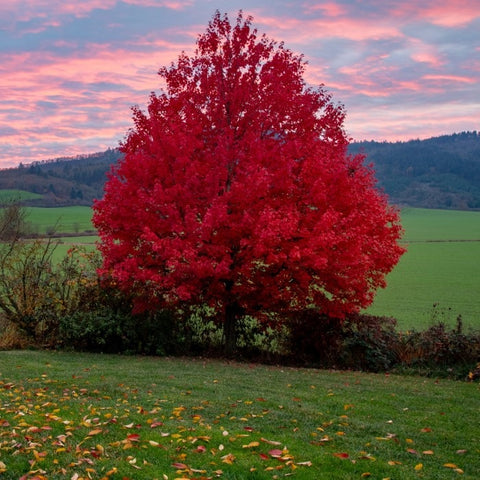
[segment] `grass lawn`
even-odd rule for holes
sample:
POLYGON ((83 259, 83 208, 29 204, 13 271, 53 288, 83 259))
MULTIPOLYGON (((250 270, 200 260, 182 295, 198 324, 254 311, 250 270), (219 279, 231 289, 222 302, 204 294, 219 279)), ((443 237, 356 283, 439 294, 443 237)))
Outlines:
POLYGON ((479 422, 480 392, 478 384, 412 377, 284 368, 223 362, 219 361, 24 351, 0 352, 0 469, 3 478, 73 479, 273 479, 291 476, 298 479, 455 479, 478 479, 480 470, 479 422))

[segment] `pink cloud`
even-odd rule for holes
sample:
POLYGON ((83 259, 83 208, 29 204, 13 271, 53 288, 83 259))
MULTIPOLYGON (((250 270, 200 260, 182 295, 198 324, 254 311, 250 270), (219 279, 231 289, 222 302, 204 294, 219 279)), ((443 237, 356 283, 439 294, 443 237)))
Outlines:
POLYGON ((333 2, 326 2, 324 3, 316 3, 311 5, 307 3, 303 4, 302 7, 305 13, 308 14, 316 13, 320 12, 323 16, 334 17, 345 15, 347 11, 344 6, 338 4, 333 2))
POLYGON ((420 2, 407 1, 401 2, 395 2, 393 5, 389 4, 389 14, 403 23, 411 23, 421 21, 426 21, 435 25, 446 27, 460 27, 469 23, 480 14, 480 9, 477 2, 469 0, 457 0, 453 1, 445 0, 424 0, 420 2))
POLYGON ((446 83, 461 83, 474 84, 478 83, 478 78, 457 75, 437 74, 428 74, 423 76, 423 79, 428 80, 432 80, 436 82, 440 83, 446 87, 446 83))
POLYGON ((308 19, 277 17, 261 15, 255 17, 256 23, 266 26, 275 33, 273 36, 286 40, 286 37, 295 43, 309 43, 316 38, 322 39, 329 38, 342 38, 354 41, 362 41, 374 39, 382 39, 403 37, 403 35, 396 25, 385 22, 379 22, 375 19, 357 18, 350 17, 334 18, 314 18, 308 19))
MULTIPOLYGON (((45 25, 64 15, 71 15, 77 17, 82 17, 86 16, 92 11, 96 9, 110 10, 118 3, 117 0, 83 0, 79 2, 60 0, 9 0, 0 4, 0 17, 14 16, 17 21, 28 21, 35 18, 46 18, 45 25)), ((184 10, 190 7, 194 4, 193 0, 124 0, 126 3, 137 6, 163 7, 173 10, 184 10)))

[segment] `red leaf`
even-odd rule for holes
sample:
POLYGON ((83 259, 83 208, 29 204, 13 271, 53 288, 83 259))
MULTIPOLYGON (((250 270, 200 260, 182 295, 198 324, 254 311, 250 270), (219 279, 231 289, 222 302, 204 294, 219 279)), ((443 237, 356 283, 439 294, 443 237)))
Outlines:
POLYGON ((333 457, 334 456, 338 458, 345 459, 349 458, 349 454, 344 452, 340 452, 342 453, 333 453, 333 457))

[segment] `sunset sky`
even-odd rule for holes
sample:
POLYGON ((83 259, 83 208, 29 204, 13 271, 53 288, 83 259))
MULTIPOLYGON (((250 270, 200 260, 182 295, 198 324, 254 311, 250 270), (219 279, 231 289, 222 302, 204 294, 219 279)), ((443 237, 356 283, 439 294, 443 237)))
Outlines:
POLYGON ((254 17, 253 23, 259 32, 281 42, 296 53, 303 53, 309 64, 305 78, 311 86, 323 83, 336 101, 345 105, 347 113, 345 128, 354 140, 406 140, 480 129, 480 0, 325 0, 122 0, 3 0, 0 5, 0 168, 34 161, 101 151, 116 147, 131 125, 131 105, 146 107, 150 91, 160 92, 159 68, 176 60, 181 51, 192 54, 198 34, 204 32, 216 9, 228 14, 233 22, 239 10, 254 17))

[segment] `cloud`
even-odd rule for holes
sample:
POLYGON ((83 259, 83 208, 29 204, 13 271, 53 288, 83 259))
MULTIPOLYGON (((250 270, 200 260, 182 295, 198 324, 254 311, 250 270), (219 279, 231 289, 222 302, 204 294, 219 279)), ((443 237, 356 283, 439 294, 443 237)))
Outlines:
MULTIPOLYGON (((67 0, 10 0, 0 5, 0 166, 73 154, 86 153, 116 146, 131 125, 131 105, 146 106, 151 91, 159 91, 162 86, 157 70, 175 60, 182 51, 193 53, 198 34, 204 31, 217 6, 212 0, 89 0, 78 2, 67 0)), ((305 79, 311 85, 325 84, 335 101, 343 103, 347 109, 346 128, 354 138, 405 139, 479 128, 480 108, 480 46, 478 41, 480 10, 475 2, 436 0, 389 2, 381 0, 306 0, 300 1, 230 0, 227 4, 229 17, 233 22, 239 10, 254 17, 254 27, 297 53, 303 53, 308 62, 305 79)))

